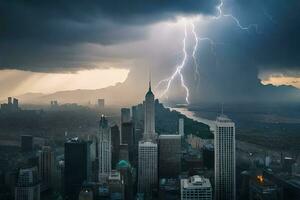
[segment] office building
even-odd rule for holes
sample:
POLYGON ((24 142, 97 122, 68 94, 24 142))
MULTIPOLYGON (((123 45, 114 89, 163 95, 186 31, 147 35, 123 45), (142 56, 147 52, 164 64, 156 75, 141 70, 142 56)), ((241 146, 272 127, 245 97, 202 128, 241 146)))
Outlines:
POLYGON ((21 148, 22 152, 29 152, 33 150, 33 136, 31 135, 22 135, 21 138, 21 148))
POLYGON ((120 144, 120 134, 119 127, 116 125, 115 125, 111 127, 111 137, 112 153, 112 167, 114 170, 119 160, 120 144))
POLYGON ((147 94, 146 92, 144 103, 143 102, 144 108, 144 139, 152 139, 152 140, 157 138, 157 135, 155 131, 155 99, 154 95, 151 90, 151 82, 149 82, 149 88, 147 94))
POLYGON ((159 138, 159 168, 159 178, 177 178, 181 171, 181 135, 160 135, 159 138))
POLYGON ((90 143, 77 139, 79 138, 75 138, 67 141, 64 146, 65 148, 64 159, 65 157, 64 168, 64 181, 65 199, 73 199, 78 198, 79 193, 81 189, 82 183, 85 181, 89 181, 91 176, 90 172, 91 172, 90 149, 90 143))
POLYGON ((34 168, 20 169, 17 182, 15 189, 15 200, 40 200, 40 186, 37 167, 32 167, 34 168))
POLYGON ((216 130, 214 139, 215 147, 215 200, 236 200, 235 169, 235 128, 235 124, 226 116, 222 114, 221 116, 217 117, 216 122, 216 130))
POLYGON ((153 190, 157 190, 158 184, 158 146, 156 141, 157 137, 155 130, 155 108, 154 95, 151 90, 151 81, 149 81, 149 87, 148 91, 145 96, 144 107, 144 131, 143 140, 139 141, 138 148, 138 193, 143 193, 147 196, 152 196, 153 190))
POLYGON ((101 182, 105 182, 109 175, 111 170, 111 131, 106 118, 102 115, 99 124, 98 145, 99 151, 98 149, 99 157, 99 181, 101 182))
POLYGON ((125 144, 129 144, 129 143, 133 144, 134 138, 134 124, 131 122, 124 122, 124 124, 123 122, 121 126, 122 138, 122 142, 120 143, 125 144))
POLYGON ((136 149, 135 142, 135 132, 134 123, 132 122, 126 122, 122 124, 122 145, 127 145, 128 149, 128 158, 130 163, 133 163, 136 159, 136 158, 134 153, 136 149))
POLYGON ((181 200, 212 200, 212 188, 209 179, 196 175, 191 177, 188 179, 182 179, 181 182, 181 200))
POLYGON ((151 195, 153 189, 156 189, 158 182, 158 168, 157 170, 158 165, 157 161, 158 157, 158 147, 156 143, 149 141, 141 141, 139 142, 138 157, 138 192, 140 193, 144 193, 148 195, 151 195))
POLYGON ((178 127, 179 136, 180 134, 183 138, 184 136, 184 118, 180 118, 178 124, 179 122, 178 127))
POLYGON ((39 175, 41 179, 41 191, 44 191, 50 188, 52 184, 52 181, 54 173, 54 167, 55 162, 54 153, 51 148, 52 147, 47 146, 43 146, 41 150, 38 153, 38 167, 39 175))

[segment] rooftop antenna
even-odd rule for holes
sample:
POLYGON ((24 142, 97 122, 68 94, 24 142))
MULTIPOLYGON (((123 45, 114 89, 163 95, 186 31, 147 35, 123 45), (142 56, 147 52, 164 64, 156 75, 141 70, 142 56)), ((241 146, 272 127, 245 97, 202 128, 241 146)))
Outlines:
POLYGON ((224 108, 224 103, 222 103, 221 106, 221 115, 225 114, 224 113, 224 109, 223 106, 224 108))
POLYGON ((149 89, 151 92, 151 68, 149 66, 149 89))

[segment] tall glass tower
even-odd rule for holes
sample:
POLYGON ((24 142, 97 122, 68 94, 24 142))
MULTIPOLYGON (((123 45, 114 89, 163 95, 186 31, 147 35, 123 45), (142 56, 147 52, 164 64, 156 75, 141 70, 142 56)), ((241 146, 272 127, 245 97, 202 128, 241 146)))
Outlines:
POLYGON ((155 99, 154 95, 151 90, 151 81, 149 81, 149 87, 148 91, 145 96, 145 100, 143 104, 144 106, 144 139, 152 139, 156 138, 155 127, 155 99))
POLYGON ((99 181, 102 182, 106 182, 106 180, 108 177, 111 171, 111 134, 107 119, 102 115, 100 120, 99 127, 98 142, 99 170, 99 181))
POLYGON ((236 156, 235 147, 235 124, 226 116, 222 114, 221 116, 217 117, 216 122, 216 130, 214 139, 215 147, 215 200, 236 200, 235 190, 236 192, 235 175, 235 154, 236 156))

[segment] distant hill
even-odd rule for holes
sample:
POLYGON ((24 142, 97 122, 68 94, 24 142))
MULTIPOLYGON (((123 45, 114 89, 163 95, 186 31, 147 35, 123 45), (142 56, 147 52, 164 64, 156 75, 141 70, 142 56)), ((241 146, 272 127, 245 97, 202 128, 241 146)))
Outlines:
POLYGON ((53 93, 49 94, 37 93, 27 93, 16 97, 19 99, 20 104, 50 104, 50 101, 57 100, 59 104, 70 103, 76 103, 85 105, 90 103, 95 104, 98 98, 105 98, 105 104, 122 106, 131 105, 138 102, 141 102, 144 97, 144 93, 143 90, 131 90, 129 86, 128 88, 126 83, 119 83, 115 85, 105 88, 92 90, 84 89, 73 90, 67 91, 60 91, 53 93))

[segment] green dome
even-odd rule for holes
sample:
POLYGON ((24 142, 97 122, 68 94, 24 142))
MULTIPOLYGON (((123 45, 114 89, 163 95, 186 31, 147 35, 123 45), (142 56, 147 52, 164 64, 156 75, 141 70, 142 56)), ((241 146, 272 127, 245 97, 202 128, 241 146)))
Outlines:
POLYGON ((126 168, 130 168, 131 167, 129 162, 125 160, 120 160, 117 165, 117 169, 126 168))

